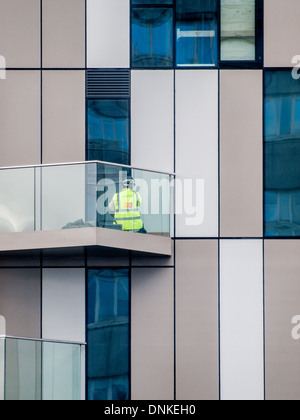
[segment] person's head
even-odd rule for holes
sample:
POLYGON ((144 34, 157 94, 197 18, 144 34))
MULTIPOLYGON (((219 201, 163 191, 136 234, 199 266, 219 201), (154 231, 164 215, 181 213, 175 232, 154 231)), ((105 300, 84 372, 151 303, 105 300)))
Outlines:
POLYGON ((134 190, 134 189, 136 185, 135 181, 133 177, 128 177, 123 183, 123 188, 126 189, 134 190))

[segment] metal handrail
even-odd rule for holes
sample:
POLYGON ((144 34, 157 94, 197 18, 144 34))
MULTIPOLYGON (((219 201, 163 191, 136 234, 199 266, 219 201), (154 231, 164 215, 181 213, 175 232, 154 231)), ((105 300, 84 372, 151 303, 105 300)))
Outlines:
POLYGON ((124 165, 103 161, 99 161, 95 160, 93 161, 71 162, 61 163, 43 164, 16 166, 4 167, 0 167, 0 171, 4 170, 21 169, 39 168, 69 166, 81 165, 88 164, 100 164, 127 169, 137 170, 147 172, 161 174, 163 175, 176 176, 176 173, 166 172, 154 170, 146 169, 134 166, 128 165, 124 165))
POLYGON ((44 339, 32 338, 24 337, 20 337, 4 335, 0 335, 0 340, 10 339, 26 341, 42 342, 46 343, 61 344, 65 344, 76 345, 85 346, 88 344, 85 342, 76 342, 65 340, 44 339))

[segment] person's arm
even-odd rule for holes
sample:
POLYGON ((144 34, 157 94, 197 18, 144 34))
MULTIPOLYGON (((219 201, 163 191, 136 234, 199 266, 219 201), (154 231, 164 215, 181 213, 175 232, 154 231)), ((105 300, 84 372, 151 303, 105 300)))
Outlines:
POLYGON ((138 202, 138 206, 140 207, 142 203, 142 199, 140 194, 138 193, 137 192, 138 202))

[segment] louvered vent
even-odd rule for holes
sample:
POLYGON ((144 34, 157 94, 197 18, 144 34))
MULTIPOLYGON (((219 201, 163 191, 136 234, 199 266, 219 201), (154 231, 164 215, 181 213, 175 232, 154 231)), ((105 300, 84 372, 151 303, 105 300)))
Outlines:
POLYGON ((130 98, 130 70, 87 70, 87 98, 130 98))

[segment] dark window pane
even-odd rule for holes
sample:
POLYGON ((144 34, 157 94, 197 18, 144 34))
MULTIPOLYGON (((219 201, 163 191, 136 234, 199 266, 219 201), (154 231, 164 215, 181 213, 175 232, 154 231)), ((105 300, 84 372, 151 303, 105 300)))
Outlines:
POLYGON ((265 194, 266 207, 265 210, 265 222, 268 223, 276 222, 278 219, 278 212, 279 208, 278 203, 278 195, 276 191, 266 191, 265 194))
POLYGON ((295 100, 295 107, 294 124, 294 130, 293 128, 294 133, 300 133, 300 97, 296 97, 295 100))
POLYGON ((270 237, 291 237, 300 236, 300 164, 300 136, 299 132, 300 110, 299 102, 300 94, 300 81, 292 78, 291 71, 265 71, 265 78, 265 236, 270 237))
POLYGON ((283 135, 290 135, 291 133, 291 116, 292 110, 291 97, 283 97, 281 101, 281 113, 280 130, 280 134, 283 135))
POLYGON ((276 135, 278 131, 280 119, 280 99, 278 98, 271 98, 265 100, 265 136, 268 138, 272 139, 276 138, 276 135))
POLYGON ((129 339, 129 270, 116 270, 104 269, 102 270, 88 270, 88 315, 87 336, 88 346, 87 350, 88 364, 88 400, 129 400, 129 350, 130 346, 129 339))
POLYGON ((300 225, 300 191, 297 191, 294 193, 292 206, 293 206, 294 221, 296 224, 300 225))
POLYGON ((132 4, 135 5, 166 5, 173 4, 173 0, 132 0, 132 4))
POLYGON ((255 61, 256 57, 256 40, 255 36, 256 26, 255 0, 235 0, 234 2, 231 0, 221 0, 221 61, 255 61))
POLYGON ((128 100, 89 100, 88 105, 88 160, 98 160, 127 165, 130 163, 129 158, 129 104, 128 100))
POLYGON ((168 68, 173 67, 173 10, 169 8, 133 8, 132 27, 132 63, 134 67, 143 68, 153 68, 157 67, 168 68))
POLYGON ((217 7, 217 0, 177 0, 176 27, 177 53, 176 62, 177 66, 215 66, 217 63, 218 30, 217 7))

